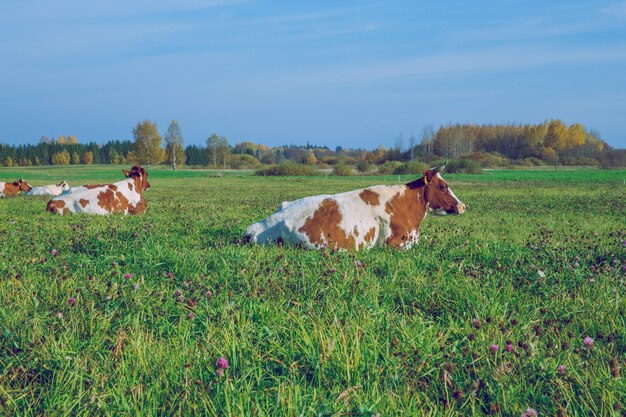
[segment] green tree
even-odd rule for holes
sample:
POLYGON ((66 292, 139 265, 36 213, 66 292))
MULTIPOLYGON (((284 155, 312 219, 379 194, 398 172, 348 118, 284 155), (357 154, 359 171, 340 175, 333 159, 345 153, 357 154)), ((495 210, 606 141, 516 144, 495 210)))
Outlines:
POLYGON ((228 141, 225 137, 219 136, 214 132, 207 140, 207 148, 209 161, 213 163, 211 164, 216 167, 218 163, 222 162, 225 166, 226 156, 230 153, 230 149, 228 141))
POLYGON ((149 164, 158 164, 163 161, 165 156, 162 148, 161 148, 163 140, 158 131, 156 124, 150 121, 146 120, 138 123, 133 129, 134 143, 133 155, 137 163, 142 165, 149 164))
POLYGON ((76 165, 80 164, 80 157, 78 153, 77 152, 73 152, 71 156, 71 164, 76 165))
POLYGON ((172 120, 169 125, 165 136, 166 148, 166 161, 171 164, 174 171, 176 168, 177 164, 182 165, 186 162, 186 156, 184 146, 184 139, 180 127, 176 121, 177 120, 172 120))

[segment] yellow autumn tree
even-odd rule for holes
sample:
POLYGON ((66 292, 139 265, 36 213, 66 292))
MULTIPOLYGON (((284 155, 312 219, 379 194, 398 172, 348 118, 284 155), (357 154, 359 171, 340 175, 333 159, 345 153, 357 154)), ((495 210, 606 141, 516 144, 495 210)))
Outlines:
POLYGON ((133 130, 133 135, 135 140, 134 144, 133 155, 135 162, 142 165, 149 164, 159 164, 165 159, 165 151, 161 148, 163 140, 161 136, 158 132, 157 125, 150 121, 146 120, 138 123, 133 130))

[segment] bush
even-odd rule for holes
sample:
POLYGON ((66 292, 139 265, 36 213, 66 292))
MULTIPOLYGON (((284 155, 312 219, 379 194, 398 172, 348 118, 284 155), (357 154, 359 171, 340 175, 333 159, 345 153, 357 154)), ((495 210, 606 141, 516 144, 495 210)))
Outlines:
POLYGON ((372 168, 370 164, 366 161, 362 160, 363 161, 359 161, 356 166, 357 170, 361 173, 366 173, 370 171, 371 171, 372 168))
POLYGON ((385 175, 392 174, 393 174, 396 169, 400 166, 402 165, 402 163, 398 161, 386 161, 386 162, 379 166, 377 170, 379 174, 385 175))
POLYGON ((416 161, 411 161, 403 163, 394 170, 392 174, 400 175, 409 174, 422 175, 425 170, 429 169, 428 165, 422 162, 416 161))
POLYGON ((444 172, 449 173, 475 174, 482 174, 482 169, 478 163, 470 159, 463 159, 459 160, 455 160, 449 161, 444 172))
POLYGON ((335 165, 334 170, 333 168, 332 174, 336 176, 348 176, 352 175, 352 169, 348 166, 342 163, 335 165))
POLYGON ((319 175, 319 170, 313 167, 294 163, 292 162, 287 162, 279 164, 261 168, 256 171, 254 175, 263 176, 310 176, 319 175))
POLYGON ((253 156, 248 154, 232 154, 227 156, 227 164, 229 164, 232 169, 253 169, 257 168, 261 165, 260 161, 253 156))

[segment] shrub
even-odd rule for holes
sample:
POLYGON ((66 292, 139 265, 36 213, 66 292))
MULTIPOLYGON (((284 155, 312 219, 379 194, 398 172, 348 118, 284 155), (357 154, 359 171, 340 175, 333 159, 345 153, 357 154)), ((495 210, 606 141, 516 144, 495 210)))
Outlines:
POLYGON ((352 169, 348 166, 343 163, 338 163, 333 169, 332 174, 336 176, 348 176, 352 175, 352 169))
POLYGON ((287 162, 279 164, 261 168, 256 171, 254 175, 263 176, 310 176, 319 175, 319 170, 313 167, 294 163, 292 162, 287 162))
POLYGON ((412 161, 408 162, 404 162, 393 171, 393 174, 400 175, 409 174, 422 175, 425 170, 429 169, 428 165, 422 162, 416 161, 412 161))
POLYGON ((260 161, 253 156, 248 154, 232 154, 227 156, 227 164, 229 164, 232 169, 253 169, 257 168, 261 165, 260 161))
POLYGON ((357 170, 361 173, 366 173, 370 171, 371 171, 371 166, 367 161, 361 160, 363 161, 359 161, 356 166, 357 170))
POLYGON ((482 174, 482 169, 478 163, 470 159, 461 159, 459 160, 452 160, 447 163, 445 171, 447 173, 477 174, 482 174))
POLYGON ((394 172, 402 163, 398 161, 386 161, 386 162, 379 166, 377 170, 379 174, 387 175, 388 174, 393 174, 394 172))

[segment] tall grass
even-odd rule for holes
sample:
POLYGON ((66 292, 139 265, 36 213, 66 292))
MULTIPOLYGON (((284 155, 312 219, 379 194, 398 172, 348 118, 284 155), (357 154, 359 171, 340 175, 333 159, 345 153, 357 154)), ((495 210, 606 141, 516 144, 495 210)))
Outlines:
MULTIPOLYGON (((365 252, 305 251, 296 248, 245 246, 238 241, 247 226, 273 212, 281 202, 315 194, 339 192, 380 183, 393 184, 411 177, 344 177, 312 178, 212 177, 210 172, 151 169, 147 213, 136 217, 52 216, 44 211, 47 198, 21 196, 0 201, 0 415, 33 416, 208 415, 273 416, 288 415, 519 415, 530 406, 543 415, 619 415, 626 404, 626 385, 620 369, 626 365, 625 189, 620 184, 625 171, 525 172, 488 172, 480 176, 449 175, 445 178, 469 210, 462 216, 425 219, 420 244, 407 252, 383 248, 365 252), (230 365, 222 377, 216 373, 218 357, 226 357, 230 365), (584 346, 585 337, 592 337, 594 346, 584 346)), ((0 178, 24 177, 36 185, 64 178, 75 184, 121 179, 117 166, 92 169, 0 169, 0 178)))

